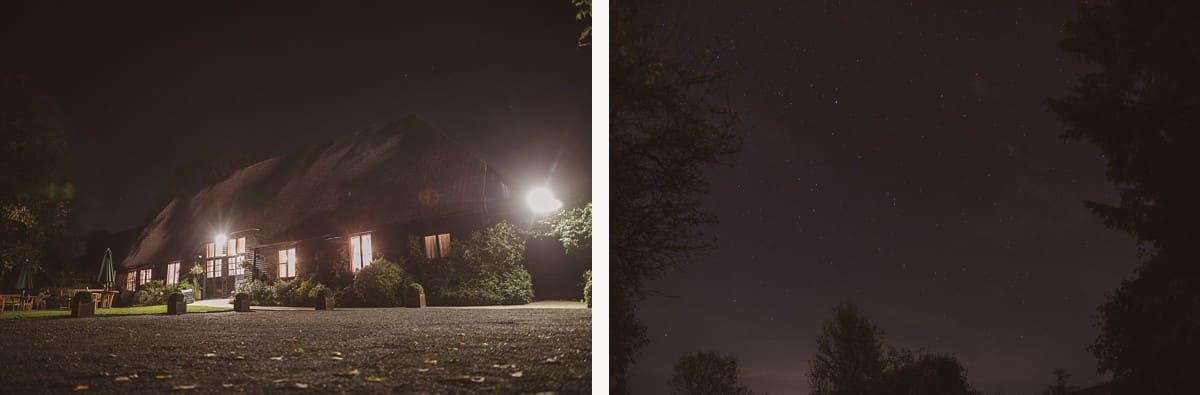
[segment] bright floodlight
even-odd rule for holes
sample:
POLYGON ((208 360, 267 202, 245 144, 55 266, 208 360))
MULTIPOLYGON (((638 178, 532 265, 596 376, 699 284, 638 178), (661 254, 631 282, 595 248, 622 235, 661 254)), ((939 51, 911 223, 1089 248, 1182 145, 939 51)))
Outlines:
POLYGON ((527 198, 527 202, 534 213, 542 214, 552 212, 559 209, 562 205, 561 201, 555 198, 551 191, 544 187, 539 187, 531 190, 527 198))
POLYGON ((215 243, 218 247, 219 248, 224 245, 227 240, 227 238, 225 234, 224 233, 220 233, 215 236, 215 243))

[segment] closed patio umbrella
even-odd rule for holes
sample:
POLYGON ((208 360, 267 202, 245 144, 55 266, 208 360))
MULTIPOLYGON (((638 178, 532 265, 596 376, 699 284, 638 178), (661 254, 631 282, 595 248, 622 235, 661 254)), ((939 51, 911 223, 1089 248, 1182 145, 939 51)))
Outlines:
POLYGON ((16 289, 22 290, 22 295, 24 295, 26 290, 33 288, 33 266, 27 259, 22 266, 16 282, 16 289))
POLYGON ((102 259, 100 271, 98 278, 98 282, 102 284, 105 290, 109 290, 115 281, 115 274, 113 266, 111 249, 106 249, 105 253, 102 259))

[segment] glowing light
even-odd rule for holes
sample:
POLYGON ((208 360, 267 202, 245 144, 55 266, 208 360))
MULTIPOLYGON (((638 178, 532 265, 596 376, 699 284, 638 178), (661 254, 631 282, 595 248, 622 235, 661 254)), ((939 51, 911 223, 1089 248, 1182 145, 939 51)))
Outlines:
POLYGON ((541 214, 553 212, 561 208, 562 202, 554 197, 553 193, 548 189, 544 187, 539 187, 531 190, 527 197, 527 202, 531 210, 535 213, 541 214))
POLYGON ((221 249, 225 244, 227 240, 227 236, 223 233, 218 233, 215 237, 215 243, 218 249, 221 249))

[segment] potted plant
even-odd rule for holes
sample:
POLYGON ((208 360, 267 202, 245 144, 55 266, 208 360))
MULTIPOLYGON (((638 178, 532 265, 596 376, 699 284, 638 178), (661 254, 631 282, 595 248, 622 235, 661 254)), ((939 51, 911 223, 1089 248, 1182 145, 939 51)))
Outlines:
POLYGON ((250 298, 248 294, 243 292, 244 293, 236 293, 234 300, 234 312, 250 312, 250 298))
POLYGON ((168 295, 167 300, 167 314, 174 315, 185 314, 187 310, 185 296, 180 292, 175 292, 168 295))
POLYGON ((416 308, 422 308, 426 307, 426 300, 423 286, 415 282, 410 284, 404 296, 404 301, 405 307, 416 308))
POLYGON ((323 288, 318 292, 318 296, 315 302, 316 310, 334 310, 335 305, 335 301, 334 294, 333 290, 328 288, 323 288))
POLYGON ((85 291, 80 291, 75 293, 70 304, 72 317, 91 317, 95 315, 95 304, 92 293, 85 291))

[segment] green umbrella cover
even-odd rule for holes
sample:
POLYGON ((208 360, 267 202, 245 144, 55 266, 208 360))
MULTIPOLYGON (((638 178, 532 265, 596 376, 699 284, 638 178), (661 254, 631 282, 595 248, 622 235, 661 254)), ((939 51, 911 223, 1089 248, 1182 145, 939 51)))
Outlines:
POLYGON ((102 259, 100 271, 98 278, 98 282, 102 284, 105 289, 109 289, 115 281, 115 274, 113 266, 111 249, 106 249, 105 253, 102 259))

